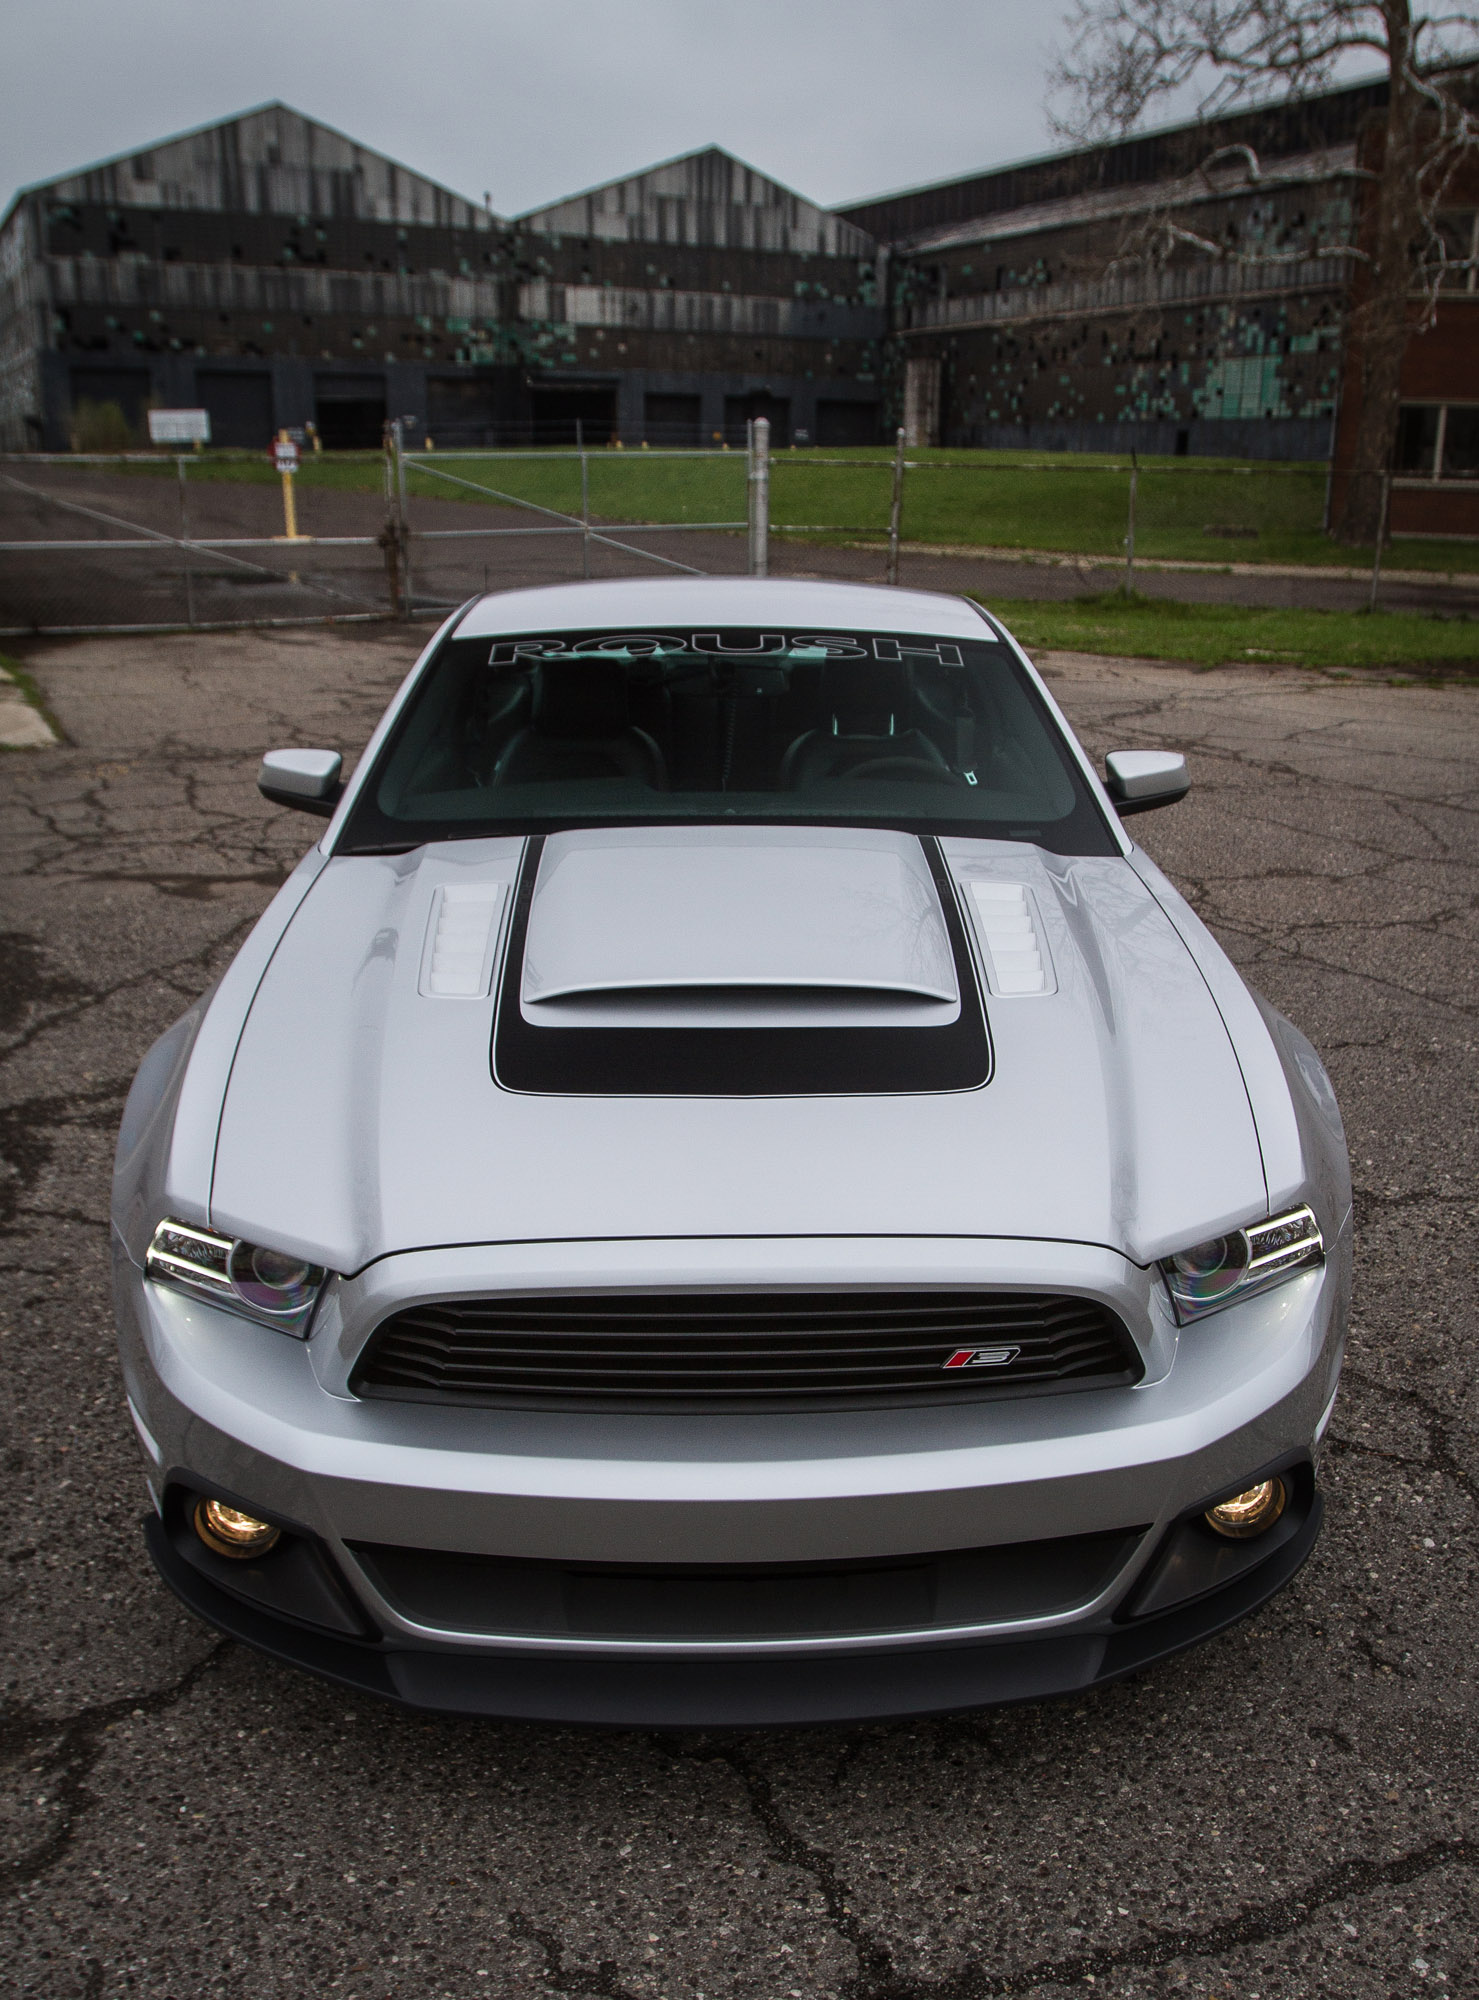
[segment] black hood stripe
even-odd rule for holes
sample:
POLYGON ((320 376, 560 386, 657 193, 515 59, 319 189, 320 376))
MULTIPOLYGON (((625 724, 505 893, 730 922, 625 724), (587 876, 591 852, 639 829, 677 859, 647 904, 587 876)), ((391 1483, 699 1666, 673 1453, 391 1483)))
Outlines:
POLYGON ((528 842, 519 879, 495 1018, 492 1048, 493 1080, 505 1090, 541 1094, 616 1096, 779 1096, 913 1094, 973 1090, 990 1081, 992 1050, 979 985, 953 885, 933 838, 921 841, 937 892, 954 960, 961 1005, 957 1020, 945 1026, 787 1027, 542 1027, 525 1020, 520 1004, 526 937, 544 840, 538 836, 528 842))

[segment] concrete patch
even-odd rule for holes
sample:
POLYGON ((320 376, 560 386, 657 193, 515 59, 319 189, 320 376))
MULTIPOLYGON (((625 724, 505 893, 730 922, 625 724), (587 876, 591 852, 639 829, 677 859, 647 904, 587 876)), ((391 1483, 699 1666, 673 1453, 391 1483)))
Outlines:
POLYGON ((42 711, 32 704, 17 681, 0 666, 0 748, 50 747, 60 740, 42 711))

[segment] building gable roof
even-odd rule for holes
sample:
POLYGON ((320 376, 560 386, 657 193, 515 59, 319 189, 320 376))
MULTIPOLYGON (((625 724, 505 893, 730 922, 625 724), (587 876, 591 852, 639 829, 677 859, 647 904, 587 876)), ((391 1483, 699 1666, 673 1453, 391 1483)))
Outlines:
POLYGON ((23 189, 15 199, 43 193, 55 202, 99 202, 115 206, 267 213, 484 229, 498 225, 489 210, 281 102, 271 102, 23 189))
POLYGON ((518 219, 524 227, 541 233, 604 240, 867 257, 876 247, 865 231, 804 198, 718 146, 709 145, 524 214, 518 219))

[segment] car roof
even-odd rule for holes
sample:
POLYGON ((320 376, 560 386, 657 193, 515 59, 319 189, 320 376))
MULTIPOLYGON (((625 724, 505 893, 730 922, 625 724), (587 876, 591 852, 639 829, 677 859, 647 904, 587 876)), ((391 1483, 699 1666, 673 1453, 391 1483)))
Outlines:
POLYGON ((706 576, 590 582, 510 590, 485 596, 470 606, 449 636, 460 638, 543 631, 628 629, 699 620, 754 629, 773 622, 795 629, 860 628, 990 640, 994 635, 978 607, 963 597, 879 586, 787 579, 706 576))

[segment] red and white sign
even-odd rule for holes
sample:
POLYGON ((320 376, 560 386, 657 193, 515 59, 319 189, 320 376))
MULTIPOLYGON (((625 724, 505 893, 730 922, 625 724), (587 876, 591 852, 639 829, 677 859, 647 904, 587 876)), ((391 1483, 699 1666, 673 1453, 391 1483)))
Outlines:
POLYGON ((289 474, 296 473, 299 463, 299 449, 297 444, 290 439, 279 439, 274 442, 272 456, 278 473, 289 474))

